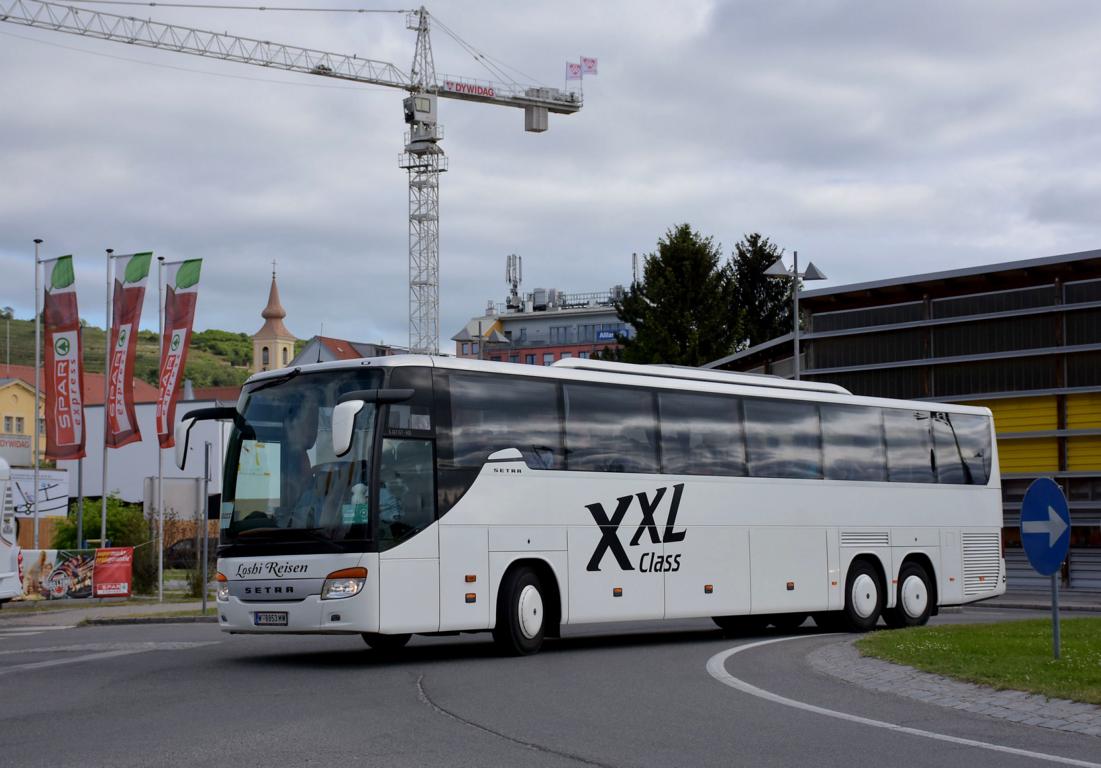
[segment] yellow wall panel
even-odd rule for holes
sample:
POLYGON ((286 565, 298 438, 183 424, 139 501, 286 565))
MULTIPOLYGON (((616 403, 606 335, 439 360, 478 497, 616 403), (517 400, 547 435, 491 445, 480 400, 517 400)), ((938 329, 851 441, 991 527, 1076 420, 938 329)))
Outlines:
POLYGON ((1002 473, 1043 472, 1051 472, 1058 471, 1058 447, 1057 438, 1039 438, 1035 439, 998 440, 999 464, 1002 473))
POLYGON ((1067 470, 1072 471, 1101 471, 1101 436, 1085 436, 1067 438, 1067 470))
POLYGON ((1067 422, 1067 429, 1094 429, 1101 428, 1101 392, 1068 395, 1066 400, 1067 422))
POLYGON ((1058 428, 1057 402, 1054 396, 999 399, 968 404, 989 407, 993 413, 996 432, 1016 432, 1054 430, 1058 428))

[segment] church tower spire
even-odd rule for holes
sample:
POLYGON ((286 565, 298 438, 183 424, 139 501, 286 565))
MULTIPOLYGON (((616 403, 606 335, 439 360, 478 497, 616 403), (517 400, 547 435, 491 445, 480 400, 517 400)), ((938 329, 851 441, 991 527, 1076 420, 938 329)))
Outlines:
POLYGON ((281 303, 276 276, 276 261, 272 261, 272 279, 267 303, 260 316, 266 321, 258 332, 252 336, 253 348, 253 360, 252 371, 257 372, 287 366, 294 356, 294 344, 297 339, 286 327, 283 321, 287 314, 281 303))

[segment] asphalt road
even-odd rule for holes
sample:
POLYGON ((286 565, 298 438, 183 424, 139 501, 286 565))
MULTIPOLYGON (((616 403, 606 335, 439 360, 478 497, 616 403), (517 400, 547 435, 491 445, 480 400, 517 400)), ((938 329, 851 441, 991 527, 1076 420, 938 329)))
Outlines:
MULTIPOLYGON (((797 633, 742 639, 725 637, 707 621, 581 626, 530 658, 498 658, 486 635, 416 639, 402 652, 389 656, 368 649, 358 637, 261 637, 224 635, 210 624, 145 625, 40 629, 0 625, 0 766, 266 766, 352 765, 383 766, 817 766, 955 766, 1008 768, 1058 764, 1041 756, 1024 756, 877 728, 759 698, 724 684, 706 670, 709 659, 729 648, 761 640, 790 637, 731 655, 721 667, 728 676, 791 700, 926 731, 1081 761, 1101 763, 1101 739, 999 721, 862 689, 811 669, 804 657, 820 644, 842 642, 845 636, 819 634, 810 623, 797 633)), ((935 621, 982 621, 1024 617, 1021 611, 967 610, 935 621)))

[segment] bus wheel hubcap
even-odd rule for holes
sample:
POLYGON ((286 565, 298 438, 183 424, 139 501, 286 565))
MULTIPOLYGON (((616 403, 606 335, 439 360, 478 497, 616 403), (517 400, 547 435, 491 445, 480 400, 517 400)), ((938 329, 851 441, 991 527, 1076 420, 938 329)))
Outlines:
POLYGON ((870 617, 874 612, 878 604, 877 586, 874 579, 867 574, 860 574, 854 581, 851 595, 852 605, 855 612, 859 617, 865 619, 870 617))
POLYGON ((907 616, 911 618, 918 618, 925 612, 927 604, 927 591, 921 579, 915 576, 910 576, 903 583, 901 594, 902 606, 907 616))
POLYGON ((537 636, 542 626, 543 614, 543 601, 537 588, 529 584, 522 589, 519 598, 519 623, 522 634, 528 639, 532 639, 537 636))

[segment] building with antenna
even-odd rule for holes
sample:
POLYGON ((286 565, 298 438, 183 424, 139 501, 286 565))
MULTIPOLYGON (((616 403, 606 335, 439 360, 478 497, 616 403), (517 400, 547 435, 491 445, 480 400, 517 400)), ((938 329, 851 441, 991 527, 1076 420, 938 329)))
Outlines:
POLYGON ((619 284, 604 292, 566 293, 554 288, 537 288, 527 294, 521 293, 522 273, 522 257, 512 254, 506 259, 506 282, 510 291, 504 304, 488 301, 484 314, 472 318, 451 338, 455 343, 455 354, 459 357, 536 365, 549 365, 561 359, 594 357, 605 349, 619 349, 618 337, 632 337, 635 329, 619 320, 614 303, 625 295, 625 288, 619 284))

